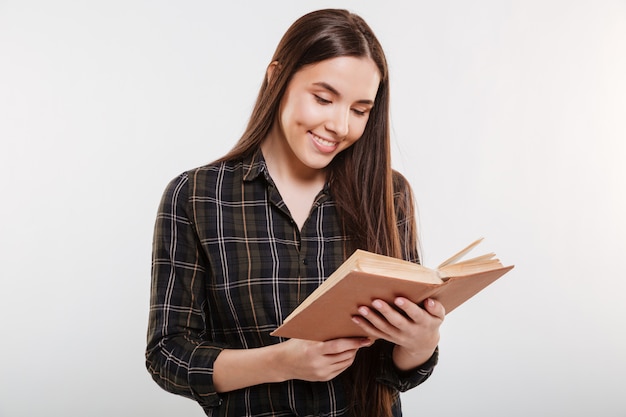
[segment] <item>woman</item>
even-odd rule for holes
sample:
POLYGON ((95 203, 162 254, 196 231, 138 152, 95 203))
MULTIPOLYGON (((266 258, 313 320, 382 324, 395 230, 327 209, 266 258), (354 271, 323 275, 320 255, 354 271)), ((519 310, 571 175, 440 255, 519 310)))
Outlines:
POLYGON ((389 84, 385 54, 371 30, 361 18, 344 10, 322 10, 302 16, 286 31, 270 63, 247 129, 235 147, 222 159, 203 167, 188 171, 171 182, 164 193, 157 218, 153 248, 153 273, 146 367, 163 389, 195 399, 209 416, 401 416, 399 393, 426 380, 436 364, 439 327, 445 315, 442 305, 430 299, 420 307, 399 296, 392 305, 376 299, 368 306, 361 306, 354 321, 371 336, 363 339, 344 338, 323 342, 278 339, 269 335, 285 317, 357 248, 418 261, 418 250, 411 189, 403 177, 390 169, 389 84))

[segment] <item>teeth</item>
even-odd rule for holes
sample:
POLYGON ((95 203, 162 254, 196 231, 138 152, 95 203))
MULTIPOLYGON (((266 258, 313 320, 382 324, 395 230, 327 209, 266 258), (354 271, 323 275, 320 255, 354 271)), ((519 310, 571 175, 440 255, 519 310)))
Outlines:
POLYGON ((312 134, 315 140, 319 143, 324 146, 335 146, 336 144, 335 142, 329 141, 318 136, 314 134, 312 134))

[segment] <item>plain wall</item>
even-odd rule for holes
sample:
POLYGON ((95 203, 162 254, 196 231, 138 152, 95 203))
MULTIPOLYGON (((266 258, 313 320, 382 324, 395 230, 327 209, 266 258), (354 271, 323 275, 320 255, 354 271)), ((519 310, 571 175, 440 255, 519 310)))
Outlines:
POLYGON ((486 237, 480 251, 495 251, 504 263, 517 265, 508 275, 447 317, 442 329, 440 364, 429 382, 403 395, 406 416, 626 416, 626 322, 624 258, 626 243, 626 2, 617 0, 477 1, 309 1, 223 2, 216 5, 206 1, 0 1, 0 263, 2 267, 0 286, 0 416, 202 416, 196 403, 161 391, 145 370, 143 357, 148 310, 151 238, 157 205, 166 183, 182 171, 208 162, 224 154, 241 134, 273 50, 284 31, 301 14, 322 7, 346 7, 362 15, 376 31, 387 53, 391 69, 394 164, 413 183, 420 214, 420 228, 425 264, 433 266, 477 237, 486 237))

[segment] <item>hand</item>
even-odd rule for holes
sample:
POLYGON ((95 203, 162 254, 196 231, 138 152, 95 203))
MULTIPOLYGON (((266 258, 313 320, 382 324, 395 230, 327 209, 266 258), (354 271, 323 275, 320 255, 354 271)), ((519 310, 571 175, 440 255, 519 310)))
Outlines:
POLYGON ((397 367, 402 370, 408 370, 420 365, 429 359, 439 342, 439 328, 445 318, 445 309, 440 303, 432 299, 425 300, 423 308, 403 297, 397 297, 394 301, 395 308, 381 300, 374 300, 371 306, 363 306, 359 307, 360 316, 353 317, 354 322, 373 338, 381 338, 396 344, 393 359, 397 367))
POLYGON ((371 345, 373 341, 367 338, 343 338, 322 342, 309 341, 298 339, 291 339, 280 344, 282 350, 281 363, 287 379, 297 379, 309 381, 328 381, 340 374, 352 364, 359 348, 371 345))
POLYGON ((344 338, 323 342, 318 342, 295 339, 291 339, 281 343, 250 349, 224 349, 217 357, 214 364, 213 381, 217 392, 226 392, 264 383, 281 382, 293 379, 312 381, 327 381, 338 375, 351 365, 359 348, 371 345, 373 341, 367 338, 344 338))

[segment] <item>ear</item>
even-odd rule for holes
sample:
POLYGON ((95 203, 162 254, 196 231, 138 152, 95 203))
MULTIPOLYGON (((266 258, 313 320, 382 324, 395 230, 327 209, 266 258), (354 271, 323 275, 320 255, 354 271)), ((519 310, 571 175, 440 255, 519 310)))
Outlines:
POLYGON ((275 73, 275 71, 280 70, 280 65, 278 61, 274 61, 269 64, 269 65, 266 71, 266 75, 268 84, 271 82, 272 78, 275 73))

